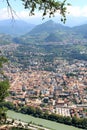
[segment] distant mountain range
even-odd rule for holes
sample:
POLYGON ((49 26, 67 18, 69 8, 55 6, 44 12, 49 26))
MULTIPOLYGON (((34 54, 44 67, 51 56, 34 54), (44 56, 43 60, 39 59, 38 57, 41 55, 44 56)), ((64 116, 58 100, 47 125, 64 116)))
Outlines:
POLYGON ((48 43, 46 42, 50 43, 52 42, 59 43, 78 43, 82 41, 82 42, 87 40, 87 35, 86 37, 87 31, 87 24, 79 26, 73 27, 72 28, 67 26, 62 25, 54 22, 51 20, 48 21, 42 24, 38 25, 32 29, 29 33, 27 33, 21 37, 17 39, 16 37, 16 42, 20 41, 18 42, 22 43, 20 42, 25 43, 48 43))
POLYGON ((81 25, 82 26, 71 27, 73 28, 66 26, 62 25, 54 22, 55 21, 50 20, 42 24, 38 25, 34 27, 34 25, 27 24, 26 22, 22 21, 15 21, 14 25, 11 24, 13 24, 14 23, 10 23, 11 25, 9 25, 8 23, 9 21, 0 22, 0 32, 6 33, 10 34, 14 36, 13 41, 14 42, 22 44, 25 43, 27 44, 32 43, 41 43, 39 44, 46 43, 59 43, 57 44, 64 43, 62 44, 69 43, 79 43, 86 42, 87 40, 87 24, 81 25), (12 27, 10 26, 12 26, 16 27, 14 28, 14 32, 13 34, 12 27), (19 36, 20 35, 22 36, 19 36))
POLYGON ((28 24, 27 22, 20 20, 3 20, 1 21, 0 22, 0 33, 7 34, 14 36, 17 35, 15 36, 20 35, 22 35, 30 31, 30 29, 31 31, 33 27, 34 27, 36 26, 32 24, 28 24))

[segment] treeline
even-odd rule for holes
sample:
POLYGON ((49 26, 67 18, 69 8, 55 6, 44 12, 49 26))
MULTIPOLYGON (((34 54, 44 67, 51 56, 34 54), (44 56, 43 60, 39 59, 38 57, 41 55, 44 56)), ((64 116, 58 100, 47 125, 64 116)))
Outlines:
POLYGON ((9 102, 2 102, 4 103, 0 104, 0 108, 3 104, 3 107, 5 107, 11 110, 13 110, 17 112, 19 112, 25 114, 32 115, 32 116, 41 118, 53 121, 60 123, 61 123, 74 126, 79 128, 86 129, 87 129, 87 118, 83 118, 71 117, 73 118, 70 117, 62 116, 54 113, 50 114, 49 115, 48 111, 43 112, 40 108, 36 108, 31 106, 26 106, 20 105, 16 107, 11 103, 9 102))
POLYGON ((12 127, 12 128, 9 129, 12 130, 32 130, 30 129, 20 128, 16 127, 12 127))
POLYGON ((80 54, 81 53, 76 50, 75 52, 74 50, 70 52, 69 58, 80 60, 82 60, 87 61, 87 54, 86 53, 80 54))

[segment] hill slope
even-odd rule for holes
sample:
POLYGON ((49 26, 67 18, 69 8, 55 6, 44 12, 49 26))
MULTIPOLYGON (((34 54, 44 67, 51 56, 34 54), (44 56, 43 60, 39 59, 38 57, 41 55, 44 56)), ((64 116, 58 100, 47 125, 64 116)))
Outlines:
POLYGON ((49 43, 51 42, 60 44, 58 43, 64 43, 62 44, 69 43, 75 43, 77 40, 78 42, 83 39, 83 34, 81 37, 81 34, 77 32, 76 31, 74 28, 69 28, 71 27, 64 26, 60 24, 56 23, 51 20, 50 20, 46 22, 37 26, 34 28, 28 33, 24 35, 20 38, 18 39, 20 40, 16 39, 16 41, 19 41, 23 43, 42 43, 40 44, 45 43, 49 43))
POLYGON ((0 45, 4 45, 9 44, 13 42, 13 38, 9 35, 4 34, 0 34, 0 45))
POLYGON ((74 29, 72 30, 79 34, 83 36, 83 37, 87 39, 87 24, 84 24, 82 25, 71 28, 74 29))
POLYGON ((63 31, 61 30, 65 31, 63 30, 69 30, 70 28, 62 25, 54 22, 55 21, 50 20, 42 24, 38 25, 29 32, 29 34, 34 34, 32 35, 36 34, 45 33, 45 32, 49 33, 59 31, 63 31))
POLYGON ((3 20, 1 21, 0 22, 0 33, 9 34, 14 36, 15 35, 22 35, 30 31, 34 26, 35 25, 29 24, 21 20, 13 20, 15 21, 11 20, 3 20))
MULTIPOLYGON (((86 24, 84 25, 79 26, 71 28, 60 24, 53 22, 55 21, 50 20, 42 24, 38 25, 32 29, 32 30, 19 37, 18 36, 13 39, 14 42, 22 44, 30 44, 32 43, 37 44, 35 43, 40 44, 51 44, 49 43, 53 44, 51 43, 60 44, 64 44, 68 43, 73 44, 71 43, 78 44, 86 42, 85 43, 87 42, 87 26, 86 24)), ((19 32, 18 33, 16 29, 16 34, 21 32, 23 34, 25 30, 26 32, 28 28, 29 29, 31 29, 27 27, 27 29, 26 28, 24 25, 23 21, 21 25, 19 21, 18 24, 20 26, 20 30, 18 29, 19 32), (22 28, 21 26, 22 24, 22 28)), ((17 26, 14 28, 17 29, 17 26)), ((9 32, 8 30, 7 32, 9 32)), ((15 37, 15 34, 14 35, 15 37)))

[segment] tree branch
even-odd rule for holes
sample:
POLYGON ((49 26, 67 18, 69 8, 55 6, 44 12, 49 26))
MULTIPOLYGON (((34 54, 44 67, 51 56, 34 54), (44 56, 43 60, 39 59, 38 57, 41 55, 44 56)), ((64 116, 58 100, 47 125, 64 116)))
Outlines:
MULTIPOLYGON (((23 3, 25 9, 29 9, 29 13, 30 15, 34 15, 35 14, 35 10, 39 9, 37 10, 39 11, 43 11, 42 15, 43 19, 45 15, 46 16, 48 13, 49 15, 49 17, 54 16, 54 15, 56 12, 60 13, 61 17, 61 21, 64 22, 66 21, 66 9, 67 11, 66 5, 70 5, 65 3, 67 2, 66 1, 68 0, 63 0, 63 2, 61 2, 58 0, 21 0, 23 3)), ((10 11, 12 17, 14 20, 14 14, 16 14, 16 13, 13 9, 9 1, 10 0, 6 0, 8 8, 10 11)))

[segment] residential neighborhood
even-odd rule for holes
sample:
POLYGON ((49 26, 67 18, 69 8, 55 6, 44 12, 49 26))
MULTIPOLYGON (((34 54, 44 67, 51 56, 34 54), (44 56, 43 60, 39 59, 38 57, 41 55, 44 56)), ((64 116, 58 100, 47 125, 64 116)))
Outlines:
POLYGON ((6 98, 6 101, 9 101, 15 104, 16 106, 20 104, 22 105, 38 107, 44 111, 49 111, 49 113, 54 113, 65 116, 70 116, 70 117, 75 115, 78 117, 87 117, 87 112, 86 113, 85 109, 87 110, 87 67, 87 63, 86 61, 82 61, 76 60, 71 64, 65 60, 57 60, 59 61, 54 61, 58 64, 59 64, 56 69, 56 72, 43 71, 26 68, 26 70, 21 70, 21 68, 18 68, 12 65, 13 64, 5 65, 4 64, 4 69, 5 73, 9 79, 10 83, 10 91, 9 89, 10 94, 9 97, 6 98))

